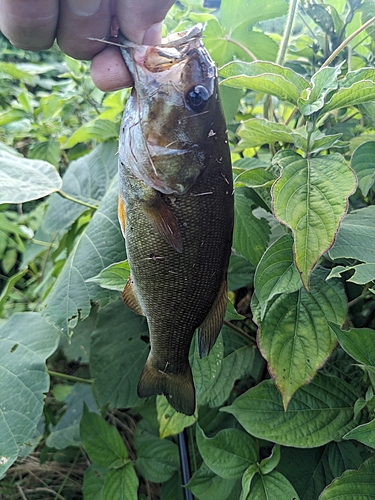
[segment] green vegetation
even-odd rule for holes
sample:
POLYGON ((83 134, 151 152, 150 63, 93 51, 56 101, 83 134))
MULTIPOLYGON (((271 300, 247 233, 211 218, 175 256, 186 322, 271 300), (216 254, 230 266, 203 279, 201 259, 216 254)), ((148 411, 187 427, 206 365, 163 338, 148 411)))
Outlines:
POLYGON ((148 352, 147 322, 124 306, 120 296, 128 275, 124 243, 117 219, 117 142, 120 120, 130 90, 103 95, 91 82, 87 65, 52 51, 33 55, 11 47, 3 37, 0 41, 0 244, 0 497, 10 499, 181 500, 183 492, 176 435, 184 430, 192 472, 188 487, 197 500, 292 500, 319 500, 373 497, 375 489, 375 192, 373 186, 375 179, 375 3, 370 0, 305 0, 223 0, 219 14, 202 8, 200 1, 182 1, 170 11, 164 26, 168 32, 205 22, 204 41, 218 66, 233 160, 236 217, 229 280, 230 291, 225 325, 209 357, 199 359, 196 339, 191 346, 191 362, 197 393, 198 409, 192 418, 175 412, 163 397, 139 399, 135 389, 148 352))

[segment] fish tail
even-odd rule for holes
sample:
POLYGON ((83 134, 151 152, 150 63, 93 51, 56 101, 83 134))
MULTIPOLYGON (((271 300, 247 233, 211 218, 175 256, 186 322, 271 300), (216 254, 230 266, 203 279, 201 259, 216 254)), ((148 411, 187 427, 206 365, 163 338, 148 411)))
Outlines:
POLYGON ((195 410, 195 390, 190 366, 187 363, 185 371, 178 373, 170 373, 162 371, 153 366, 150 360, 148 359, 141 375, 138 385, 137 392, 140 397, 147 397, 158 394, 164 394, 173 408, 177 411, 189 415, 193 415, 195 410))

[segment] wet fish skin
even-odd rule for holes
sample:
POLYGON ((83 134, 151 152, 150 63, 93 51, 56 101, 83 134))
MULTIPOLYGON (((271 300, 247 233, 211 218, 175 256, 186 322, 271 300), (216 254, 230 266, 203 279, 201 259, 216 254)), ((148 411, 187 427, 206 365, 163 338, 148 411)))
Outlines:
POLYGON ((150 334, 151 350, 138 385, 138 394, 143 397, 164 393, 176 411, 191 415, 195 412, 195 392, 188 356, 194 331, 199 328, 199 342, 201 355, 208 353, 215 341, 222 325, 227 301, 226 277, 231 247, 233 224, 233 190, 230 157, 226 133, 226 127, 218 95, 216 70, 201 42, 200 33, 193 40, 192 46, 182 49, 181 60, 168 67, 163 54, 175 51, 178 58, 178 45, 163 45, 158 48, 131 46, 123 49, 124 57, 134 77, 135 86, 123 118, 119 153, 120 221, 126 218, 125 237, 131 277, 124 291, 124 301, 138 313, 142 312, 147 318, 150 334), (186 101, 186 94, 199 85, 207 90, 207 101, 202 111, 193 111, 186 101), (151 53, 156 53, 156 62, 164 65, 163 70, 155 72, 141 66, 143 61, 149 57, 148 67, 155 60, 151 53))

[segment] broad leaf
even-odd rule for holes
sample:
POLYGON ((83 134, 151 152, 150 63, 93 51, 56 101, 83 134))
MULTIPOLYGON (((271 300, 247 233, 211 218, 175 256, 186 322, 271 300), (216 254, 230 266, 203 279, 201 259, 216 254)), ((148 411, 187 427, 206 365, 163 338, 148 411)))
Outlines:
POLYGON ((85 471, 82 490, 83 494, 85 500, 103 500, 103 489, 105 481, 106 476, 110 470, 100 467, 94 464, 93 464, 85 471))
POLYGON ((369 191, 373 184, 375 180, 375 164, 374 160, 375 156, 375 141, 369 141, 359 146, 353 153, 351 160, 351 167, 356 173, 358 180, 358 185, 364 196, 367 196, 369 191))
POLYGON ((213 497, 216 500, 227 500, 231 492, 236 481, 235 479, 224 479, 217 475, 203 462, 201 466, 193 475, 186 487, 200 500, 212 500, 213 497))
POLYGON ((280 460, 281 453, 279 445, 275 445, 270 456, 265 458, 260 462, 259 467, 260 472, 264 475, 269 473, 273 471, 277 466, 280 460))
POLYGON ((342 348, 353 358, 360 363, 370 366, 375 367, 375 353, 374 349, 375 341, 375 330, 368 328, 353 328, 347 331, 341 330, 337 324, 329 323, 330 328, 333 330, 342 348))
POLYGON ((361 425, 355 428, 343 437, 345 439, 353 439, 358 441, 372 448, 375 448, 375 420, 371 420, 373 421, 361 425))
POLYGON ((277 468, 293 485, 302 500, 316 500, 324 488, 335 478, 343 474, 346 469, 358 468, 362 464, 362 459, 358 451, 352 442, 332 442, 322 447, 309 449, 283 448, 280 462, 277 468))
POLYGON ((356 210, 348 214, 344 219, 341 225, 334 245, 329 252, 330 259, 348 258, 370 263, 374 262, 375 234, 375 206, 371 205, 370 206, 356 210))
POLYGON ((368 263, 364 264, 360 264, 353 266, 337 266, 332 269, 327 279, 339 277, 344 273, 350 270, 355 270, 354 274, 346 281, 361 284, 365 284, 375 280, 375 263, 368 263))
POLYGON ((107 422, 97 413, 89 412, 85 405, 80 425, 80 433, 83 446, 91 461, 102 467, 111 468, 116 468, 128 462, 128 452, 116 428, 111 425, 107 422))
POLYGON ((45 360, 56 350, 58 343, 58 332, 38 313, 24 312, 15 314, 0 328, 0 390, 1 396, 0 419, 0 440, 1 444, 0 461, 0 477, 10 467, 17 457, 22 447, 32 439, 42 414, 44 397, 49 388, 49 378, 46 371, 45 360))
POLYGON ((94 387, 98 402, 101 407, 105 406, 126 408, 140 404, 142 400, 138 396, 136 390, 138 381, 149 351, 148 344, 140 339, 143 336, 148 336, 147 324, 144 318, 135 314, 123 304, 122 300, 118 300, 99 311, 97 327, 92 335, 92 342, 90 352, 90 365, 91 373, 94 378, 94 387))
POLYGON ((273 471, 266 475, 255 475, 251 482, 250 490, 250 494, 242 498, 249 500, 278 500, 282 499, 299 500, 299 497, 292 485, 283 475, 276 471, 273 471))
POLYGON ((96 276, 88 279, 87 282, 93 282, 99 284, 103 288, 114 290, 121 292, 123 291, 129 277, 130 273, 130 267, 127 260, 121 262, 115 263, 110 265, 104 269, 96 276))
POLYGON ((320 112, 323 113, 345 107, 352 106, 368 102, 375 101, 375 84, 373 81, 365 80, 353 84, 350 88, 339 88, 333 95, 333 96, 328 103, 324 105, 320 112))
POLYGON ((150 481, 159 483, 167 481, 180 468, 179 459, 179 453, 178 446, 170 440, 166 439, 161 439, 153 433, 149 425, 143 419, 137 426, 134 436, 134 441, 137 453, 137 457, 136 466, 143 477, 150 481))
POLYGON ((110 470, 105 477, 105 482, 103 488, 103 500, 137 500, 138 496, 137 493, 139 481, 133 466, 133 465, 129 463, 118 469, 110 470))
POLYGON ((47 446, 58 449, 63 449, 69 446, 79 446, 81 445, 79 430, 80 421, 83 413, 84 403, 90 411, 94 412, 98 411, 96 402, 90 384, 76 383, 65 400, 66 406, 66 411, 55 427, 52 427, 51 432, 46 441, 47 446))
POLYGON ((337 281, 326 281, 327 271, 317 268, 311 279, 310 293, 303 288, 291 294, 283 294, 272 301, 267 310, 258 332, 258 341, 261 352, 268 361, 268 369, 281 393, 286 409, 292 396, 297 389, 310 381, 332 352, 336 345, 336 339, 329 327, 327 320, 340 324, 344 322, 347 308, 346 297, 341 283, 337 281))
POLYGON ((324 104, 325 98, 328 92, 337 88, 338 84, 337 79, 341 71, 341 65, 333 68, 329 67, 322 68, 311 77, 311 87, 304 90, 301 94, 298 100, 298 105, 302 114, 306 115, 310 115, 322 108, 324 104))
POLYGON ((228 270, 228 289, 231 290, 237 290, 237 289, 250 284, 253 282, 254 276, 255 267, 249 262, 244 258, 238 255, 231 254, 228 270))
POLYGON ((95 139, 102 141, 107 141, 108 139, 117 138, 119 134, 119 128, 118 124, 112 121, 108 120, 96 119, 82 125, 79 129, 74 132, 64 145, 64 149, 71 148, 77 144, 83 142, 89 141, 95 139))
POLYGON ((191 426, 197 419, 197 410, 193 416, 188 416, 178 412, 171 406, 165 396, 156 396, 156 402, 157 418, 159 425, 159 434, 161 439, 178 434, 184 430, 187 427, 191 426))
POLYGON ((347 165, 343 157, 338 154, 332 154, 324 157, 310 158, 302 158, 298 154, 289 152, 288 157, 282 152, 274 157, 274 163, 278 163, 283 169, 281 176, 275 183, 272 190, 274 214, 279 220, 292 229, 295 243, 294 245, 295 261, 305 287, 309 288, 309 278, 312 270, 320 256, 332 246, 341 221, 347 211, 348 197, 354 192, 356 185, 356 180, 352 171, 347 165))
POLYGON ((235 198, 235 219, 233 237, 233 248, 254 265, 258 263, 267 246, 269 237, 270 229, 268 223, 265 219, 259 219, 252 214, 252 201, 248 198, 241 194, 237 194, 235 198))
POLYGON ((243 23, 250 25, 266 20, 271 19, 285 15, 287 12, 287 7, 282 0, 223 0, 221 5, 220 16, 221 24, 229 33, 233 32, 236 28, 243 23))
POLYGON ((241 139, 236 147, 236 151, 240 151, 244 149, 275 142, 294 143, 294 139, 292 136, 291 129, 285 125, 272 122, 262 118, 253 118, 243 122, 237 130, 237 134, 241 139))
POLYGON ((225 429, 219 432, 212 438, 207 438, 198 425, 197 428, 197 444, 200 452, 205 462, 214 473, 226 479, 233 479, 240 478, 247 468, 258 460, 258 454, 255 440, 252 437, 238 429, 225 429))
POLYGON ((248 187, 253 188, 266 187, 271 186, 275 179, 272 173, 265 169, 266 168, 256 167, 245 171, 239 175, 235 179, 235 188, 240 187, 248 187))
POLYGON ((117 220, 117 182, 114 182, 111 188, 106 195, 102 203, 85 230, 80 236, 45 302, 46 307, 44 314, 50 322, 54 324, 64 333, 68 335, 70 329, 76 325, 78 318, 85 319, 89 314, 92 301, 103 306, 118 296, 116 292, 107 290, 94 283, 86 283, 87 279, 94 276, 111 263, 121 261, 125 257, 124 241, 117 220))
POLYGON ((375 489, 375 459, 372 458, 366 462, 356 471, 351 470, 347 471, 340 477, 334 480, 332 484, 326 488, 320 496, 318 500, 329 500, 333 499, 338 500, 347 500, 352 498, 364 500, 372 500, 375 489))
POLYGON ((41 198, 59 190, 62 185, 62 180, 55 167, 46 161, 21 158, 0 149, 0 203, 23 203, 41 198))
POLYGON ((283 293, 290 293, 298 290, 301 286, 301 279, 294 263, 292 247, 293 245, 293 238, 289 235, 284 235, 272 244, 263 255, 257 267, 254 281, 256 294, 260 304, 263 318, 268 302, 276 295, 283 293))
POLYGON ((59 143, 55 140, 46 141, 34 144, 29 150, 29 159, 38 159, 47 161, 53 165, 58 169, 58 166, 61 154, 59 143))
POLYGON ((307 81, 292 70, 273 63, 254 61, 256 62, 239 62, 235 61, 228 64, 221 68, 219 75, 225 79, 220 84, 227 86, 238 88, 244 88, 272 95, 281 100, 290 102, 296 104, 302 90, 308 87, 307 81))
POLYGON ((222 408, 222 411, 228 412, 234 415, 247 432, 256 437, 287 446, 302 447, 307 448, 320 446, 332 440, 339 440, 356 425, 353 415, 353 408, 357 395, 350 385, 339 378, 318 374, 310 384, 298 390, 290 401, 287 412, 284 409, 281 396, 273 382, 269 380, 264 381, 237 398, 231 406, 222 408))
MULTIPOLYGON (((113 142, 107 142, 96 147, 93 151, 77 160, 71 162, 63 178, 62 191, 75 198, 94 205, 101 201, 109 189, 117 172, 117 166, 118 160, 116 155, 117 147, 117 143, 113 142)), ((68 229, 71 225, 87 208, 64 198, 56 194, 50 198, 48 208, 43 223, 44 230, 53 233, 62 231, 68 229)))

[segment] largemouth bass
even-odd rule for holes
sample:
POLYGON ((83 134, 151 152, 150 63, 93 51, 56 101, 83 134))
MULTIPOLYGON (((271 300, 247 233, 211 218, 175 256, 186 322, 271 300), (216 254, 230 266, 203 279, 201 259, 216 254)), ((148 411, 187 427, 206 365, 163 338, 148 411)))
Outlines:
POLYGON ((233 189, 230 156, 227 140, 225 121, 219 99, 217 70, 202 42, 202 27, 198 25, 188 30, 165 38, 159 46, 142 46, 133 44, 120 35, 119 39, 123 57, 134 79, 134 87, 126 107, 121 127, 119 153, 119 218, 125 238, 131 275, 123 293, 124 302, 136 312, 146 316, 150 333, 151 349, 138 385, 138 396, 145 397, 157 394, 165 394, 173 408, 189 416, 195 412, 195 390, 188 358, 190 346, 194 332, 198 328, 200 356, 206 355, 214 344, 222 326, 227 302, 227 270, 231 249, 233 222, 233 189))

